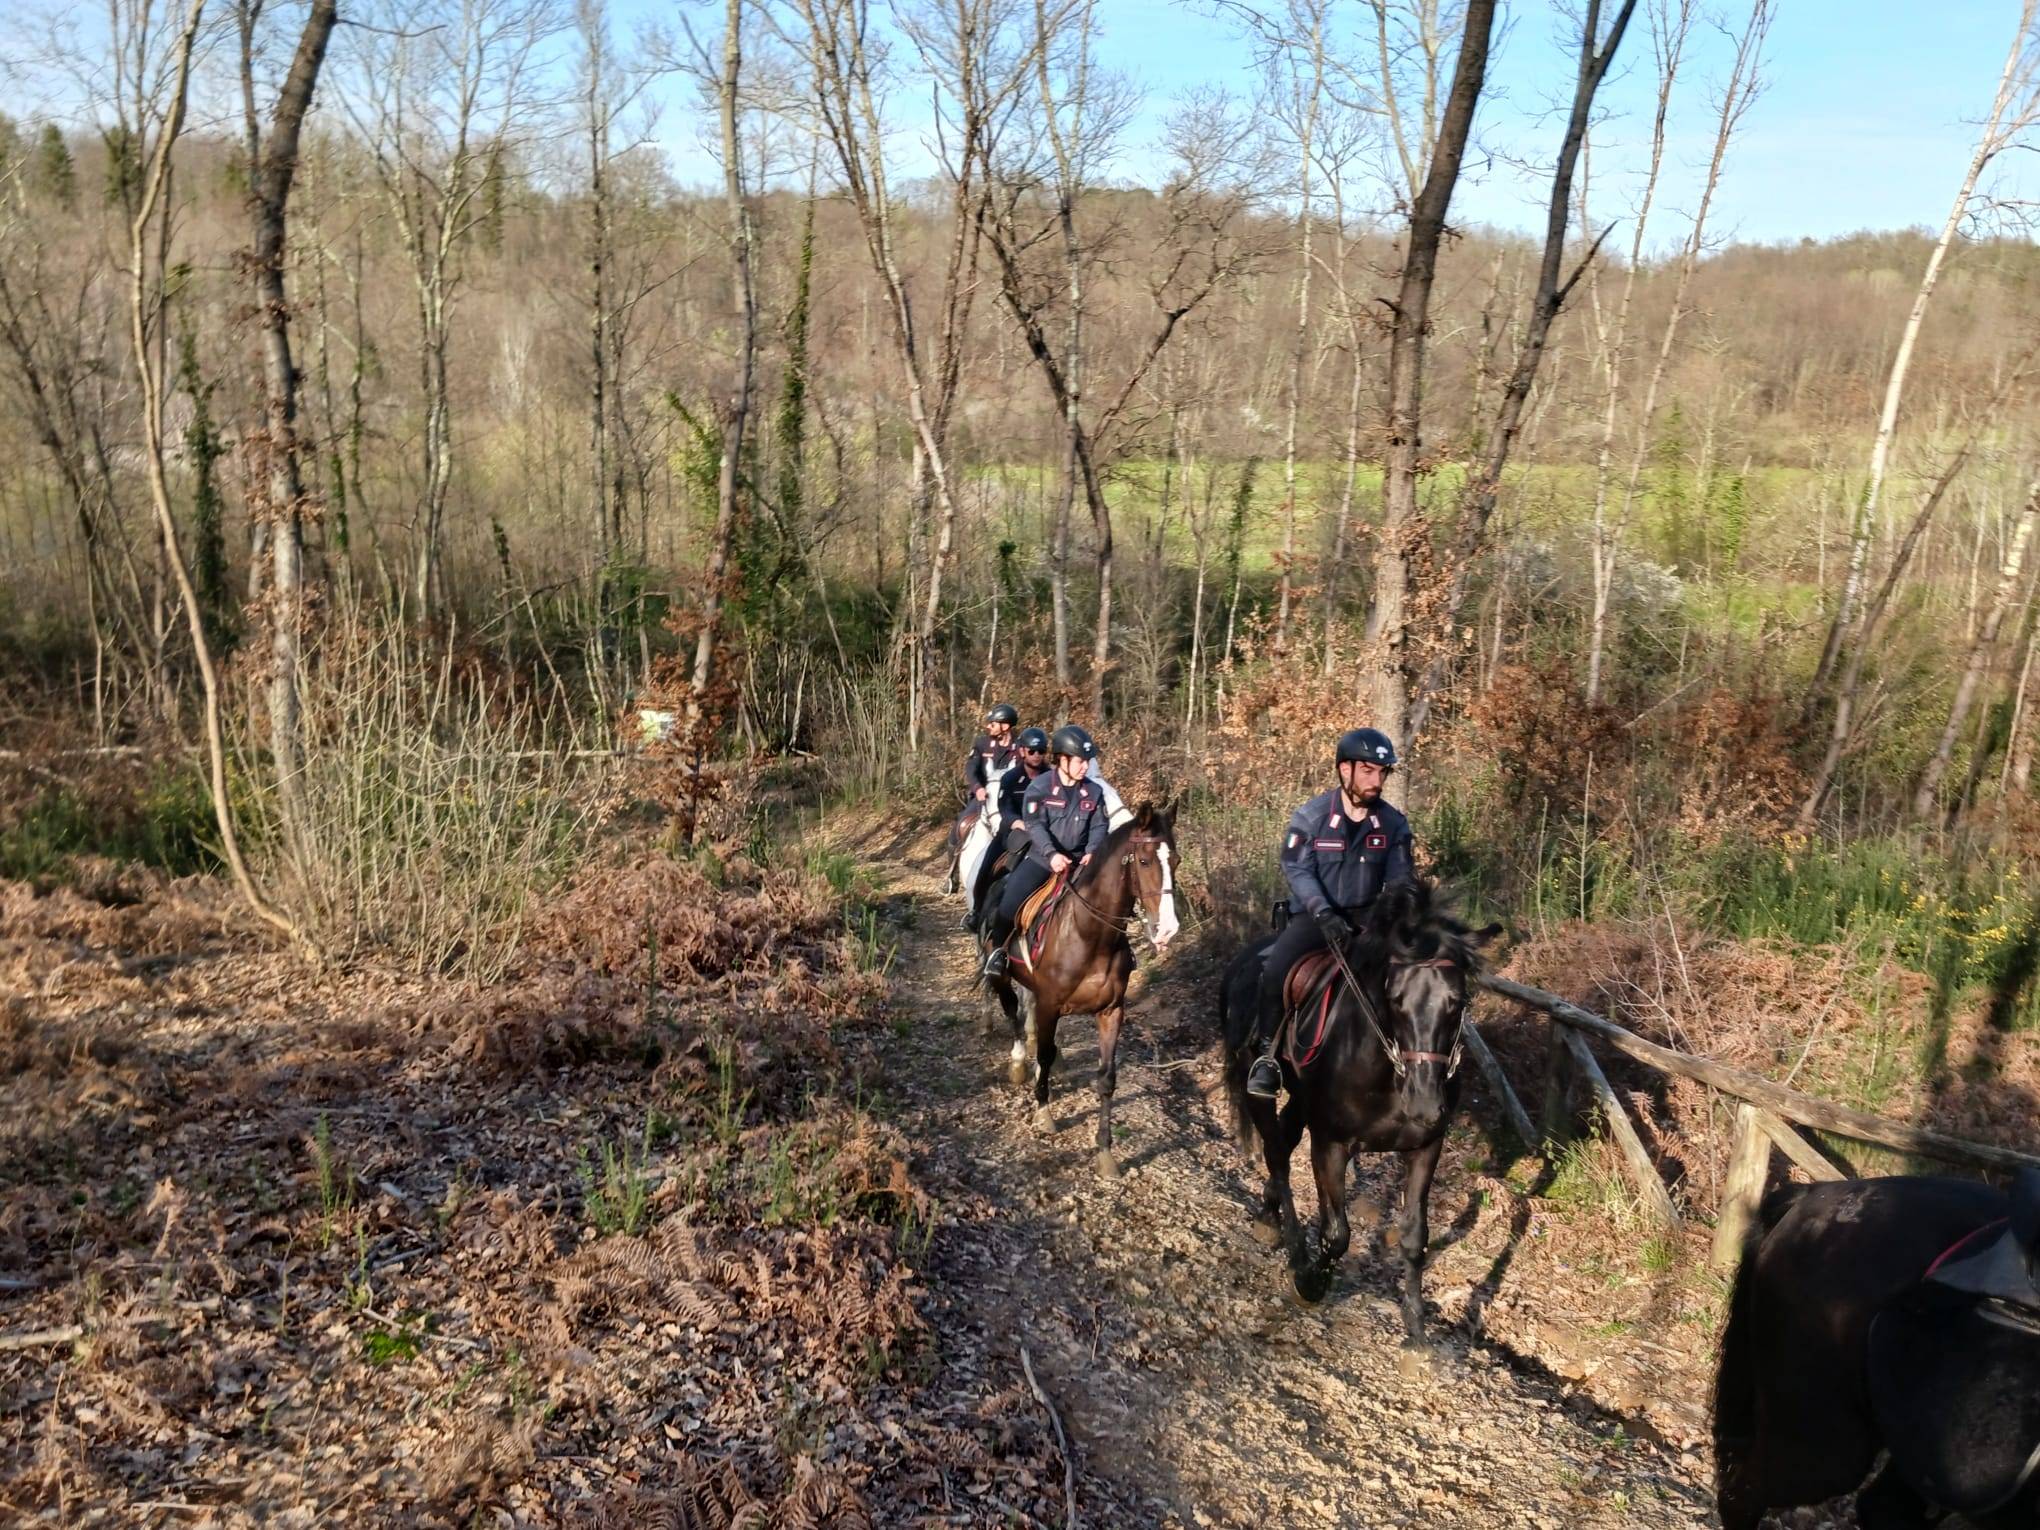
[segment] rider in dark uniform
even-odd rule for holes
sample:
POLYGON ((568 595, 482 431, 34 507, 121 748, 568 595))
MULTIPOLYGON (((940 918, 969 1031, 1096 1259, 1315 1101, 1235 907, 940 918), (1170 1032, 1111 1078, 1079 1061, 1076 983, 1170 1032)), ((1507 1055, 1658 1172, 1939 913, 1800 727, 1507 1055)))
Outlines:
POLYGON ((1030 844, 1025 859, 1009 874, 987 937, 991 944, 982 969, 986 977, 1000 977, 1007 970, 1007 944, 1025 902, 1052 877, 1088 864, 1106 840, 1107 814, 1101 789, 1085 778, 1098 749, 1083 728, 1066 724, 1055 733, 1051 747, 1055 767, 1036 777, 1025 790, 1021 811, 1030 844))
POLYGON ((1001 775, 1015 762, 1013 733, 1018 724, 1018 711, 1012 704, 1002 702, 992 707, 985 716, 986 729, 977 736, 965 763, 966 797, 969 801, 987 802, 1001 775))
POLYGON ((1024 792, 1035 779, 1048 771, 1048 736, 1040 727, 1031 727, 1022 730, 1013 738, 1018 761, 1000 776, 995 798, 988 799, 988 812, 995 803, 996 813, 991 842, 980 861, 970 895, 964 928, 975 931, 982 920, 984 897, 993 880, 1002 851, 1011 851, 1014 866, 1026 853, 1027 833, 1022 821, 1024 792))
POLYGON ((1247 1080, 1248 1093, 1271 1098, 1279 1092, 1281 1077, 1273 1046, 1283 1016, 1285 979, 1298 960, 1333 941, 1346 942, 1384 887, 1415 879, 1411 832, 1405 816, 1381 798, 1382 787, 1397 762, 1393 742, 1377 729, 1365 728, 1349 731, 1338 740, 1336 766, 1340 784, 1303 804, 1292 816, 1282 842, 1279 861, 1290 890, 1291 918, 1264 957, 1253 1043, 1258 1053, 1247 1080))
POLYGON ((1012 704, 1003 702, 989 709, 984 718, 985 730, 977 736, 965 761, 964 802, 952 830, 952 851, 959 843, 967 820, 973 811, 990 799, 1002 774, 1014 761, 1012 734, 1018 723, 1018 711, 1012 704))

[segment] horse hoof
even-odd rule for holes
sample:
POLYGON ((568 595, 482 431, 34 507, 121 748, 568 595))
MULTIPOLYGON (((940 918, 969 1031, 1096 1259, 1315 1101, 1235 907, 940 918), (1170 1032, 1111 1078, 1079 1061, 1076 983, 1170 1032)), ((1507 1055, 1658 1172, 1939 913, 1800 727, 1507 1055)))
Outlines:
POLYGON ((1315 1307, 1323 1301, 1330 1287, 1330 1273, 1312 1270, 1293 1272, 1291 1286, 1293 1298, 1300 1304, 1307 1307, 1315 1307))
POLYGON ((1282 1241, 1282 1232, 1279 1224, 1273 1221, 1256 1218, 1251 1225, 1251 1234, 1255 1240, 1265 1247, 1272 1248, 1278 1247, 1282 1241))
POLYGON ((1405 1343, 1398 1352, 1398 1372, 1401 1379, 1407 1382, 1416 1382, 1427 1378, 1433 1373, 1433 1357, 1429 1347, 1420 1343, 1405 1343))
POLYGON ((1118 1179, 1122 1172, 1120 1164, 1110 1149, 1103 1149, 1096 1154, 1095 1165, 1097 1174, 1103 1179, 1118 1179))
POLYGON ((1008 1074, 1010 1083, 1016 1086, 1025 1086, 1029 1081, 1030 1066, 1025 1062, 1016 1060, 1009 1063, 1008 1074))
POLYGON ((1045 1105, 1036 1105, 1033 1114, 1033 1122, 1037 1131, 1045 1135, 1054 1135, 1057 1129, 1056 1121, 1050 1109, 1045 1105))

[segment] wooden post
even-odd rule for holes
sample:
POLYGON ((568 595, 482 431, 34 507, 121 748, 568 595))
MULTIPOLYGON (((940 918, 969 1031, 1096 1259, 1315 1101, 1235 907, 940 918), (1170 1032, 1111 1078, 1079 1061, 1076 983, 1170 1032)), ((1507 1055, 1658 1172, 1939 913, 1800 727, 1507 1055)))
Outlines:
POLYGON ((1465 1047, 1499 1100, 1510 1127, 1526 1151, 1536 1148, 1538 1138, 1525 1109, 1512 1087, 1498 1059, 1469 1018, 1461 1022, 1465 1047))
POLYGON ((1570 1132, 1570 1106, 1571 1080, 1569 1052, 1565 1042, 1566 1031, 1555 1022, 1550 1029, 1545 1092, 1542 1108, 1542 1140, 1547 1157, 1552 1156, 1564 1143, 1570 1132))
POLYGON ((1794 1165, 1808 1173, 1816 1182, 1840 1180, 1849 1177, 1791 1125, 1763 1107, 1746 1107, 1755 1110, 1758 1122, 1773 1144, 1791 1160, 1794 1165))
POLYGON ((1637 1188, 1651 1214, 1665 1228, 1677 1226, 1677 1210, 1640 1137, 1584 1039, 1576 1030, 1566 1029, 1564 1040, 1581 1077, 1590 1085, 1607 1121, 1607 1129, 1621 1150, 1637 1188))
POLYGON ((1739 1261, 1767 1182, 1772 1141, 1757 1108, 1746 1103, 1737 1107, 1737 1126, 1727 1179, 1723 1188, 1711 1252, 1711 1263, 1717 1271, 1732 1271, 1739 1261))

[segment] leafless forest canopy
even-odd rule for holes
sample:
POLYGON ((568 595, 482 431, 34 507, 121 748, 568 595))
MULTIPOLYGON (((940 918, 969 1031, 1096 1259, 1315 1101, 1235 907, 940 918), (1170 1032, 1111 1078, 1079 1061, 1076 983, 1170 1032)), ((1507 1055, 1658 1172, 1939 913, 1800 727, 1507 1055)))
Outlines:
POLYGON ((696 753, 818 751, 863 788, 939 779, 983 700, 1012 692, 1037 716, 1086 715, 1131 749, 1122 770, 1169 790, 1230 790, 1222 759, 1268 747, 1285 784, 1340 721, 1371 717, 1408 741, 1419 808, 1452 802, 1513 843, 1524 813, 1607 813, 1629 858, 1655 862, 1669 814, 1701 836, 1971 827, 2009 846, 2032 767, 2033 258, 2006 163, 2034 114, 2031 36, 2019 30, 1999 79, 1975 82, 1980 138, 1944 226, 1754 247, 1707 222, 1766 72, 1771 5, 1601 4, 1586 14, 1570 111, 1531 142, 1484 143, 1480 101, 1506 67, 1485 4, 1234 9, 1248 94, 1194 93, 1171 107, 1148 185, 1099 170, 1130 145, 1130 86, 1097 59, 1095 0, 876 8, 851 0, 735 5, 629 35, 596 5, 506 0, 273 10, 243 0, 166 15, 117 8, 96 52, 67 30, 18 64, 79 80, 71 117, 7 121, 0 254, 5 644, 33 712, 77 719, 97 746, 206 731, 246 774, 257 839, 306 873, 310 783, 373 673, 453 655, 547 741, 598 741, 642 705, 677 711, 696 753), (1461 225, 1450 200, 1470 151, 1530 161, 1549 188, 1548 227, 1524 235, 1461 225), (1655 84, 1643 122, 1610 116, 1595 94, 1613 58, 1655 84), (677 185, 664 145, 696 132, 717 151, 714 189, 677 185), (1668 124, 1712 157, 1667 152, 1668 124))

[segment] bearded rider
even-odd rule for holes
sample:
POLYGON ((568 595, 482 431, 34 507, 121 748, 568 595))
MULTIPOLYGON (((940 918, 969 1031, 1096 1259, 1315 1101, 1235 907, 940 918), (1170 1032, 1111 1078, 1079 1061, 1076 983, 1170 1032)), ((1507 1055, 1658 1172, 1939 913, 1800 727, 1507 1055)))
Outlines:
POLYGON ((1101 790, 1085 778, 1098 751, 1088 732, 1073 724, 1058 729, 1050 745, 1054 767, 1034 779, 1024 791, 1022 817, 1028 836, 1028 854, 1008 876, 987 936, 990 946, 981 971, 988 979, 1003 976, 1008 966, 1007 944, 1026 901, 1054 876, 1074 876, 1101 848, 1107 836, 1107 815, 1101 790))
POLYGON ((975 882, 969 890, 969 907, 964 919, 964 927, 975 932, 984 917, 984 896, 990 885, 1003 850, 1009 852, 1015 867, 1027 851, 1027 834, 1022 820, 1024 794, 1035 779, 1049 771, 1047 733, 1037 726, 1021 730, 1013 740, 1018 761, 999 778, 995 795, 988 800, 986 812, 994 814, 991 841, 979 862, 975 882))
POLYGON ((1280 863, 1290 890, 1291 917, 1264 957, 1252 1045, 1257 1053, 1246 1083, 1249 1094, 1272 1099, 1278 1094, 1282 1079, 1274 1048, 1284 1012, 1284 986, 1297 961, 1336 942, 1342 950, 1385 887, 1414 880, 1412 837, 1406 817, 1381 798, 1382 788, 1397 762, 1393 741, 1374 728, 1346 732, 1338 741, 1335 766, 1340 784, 1305 803, 1293 813, 1281 844, 1280 863))

